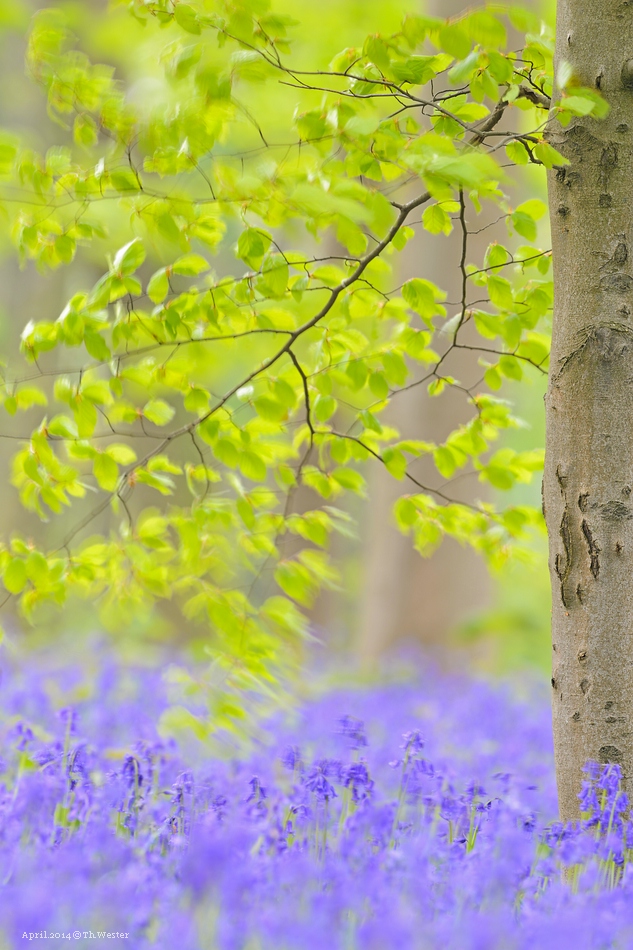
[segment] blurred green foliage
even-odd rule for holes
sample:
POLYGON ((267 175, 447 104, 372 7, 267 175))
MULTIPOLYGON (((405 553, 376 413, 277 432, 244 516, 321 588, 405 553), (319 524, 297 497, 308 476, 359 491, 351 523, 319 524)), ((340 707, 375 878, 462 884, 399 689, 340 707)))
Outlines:
MULTIPOLYGON (((552 288, 542 200, 532 194, 515 206, 506 193, 515 166, 550 167, 564 160, 543 138, 543 120, 550 108, 552 35, 539 19, 517 7, 470 10, 451 21, 408 13, 374 4, 321 5, 293 20, 291 3, 271 8, 266 0, 186 2, 134 0, 109 7, 75 3, 37 11, 28 28, 27 69, 46 101, 46 122, 16 123, 0 132, 0 201, 4 234, 27 269, 53 272, 68 266, 71 292, 61 313, 25 320, 20 337, 21 369, 12 358, 3 374, 2 401, 8 427, 25 413, 26 425, 3 434, 18 441, 10 478, 34 524, 7 539, 0 552, 3 587, 31 620, 78 596, 115 631, 151 623, 159 600, 170 605, 161 622, 165 635, 186 625, 212 661, 208 684, 215 723, 239 727, 246 695, 270 696, 292 669, 309 634, 305 615, 321 588, 340 585, 339 569, 328 555, 330 536, 354 531, 342 498, 366 495, 365 468, 372 461, 411 486, 395 507, 396 521, 420 552, 428 555, 447 534, 479 550, 496 568, 505 564, 512 546, 543 526, 532 496, 518 495, 507 504, 457 502, 450 494, 451 480, 469 470, 497 491, 529 484, 543 462, 538 439, 507 440, 520 424, 500 388, 545 373, 552 288), (451 387, 462 391, 472 416, 441 443, 404 439, 380 417, 392 398, 409 385, 424 386, 432 399, 451 387), (432 235, 458 229, 463 239, 462 296, 448 322, 445 291, 423 275, 398 285, 392 267, 419 224, 432 235), (507 240, 490 242, 482 261, 469 260, 469 240, 483 206, 492 206, 507 225, 507 240), (462 347, 479 352, 483 379, 468 388, 444 370, 450 353, 462 347), (421 484, 409 471, 412 461, 432 457, 441 485, 421 484), (313 493, 309 510, 292 511, 291 500, 299 485, 313 493), (520 53, 507 47, 508 24, 525 36, 520 53), (479 333, 478 346, 461 342, 466 324, 479 333)), ((556 109, 560 119, 607 109, 596 90, 568 88, 556 109)), ((26 5, 6 5, 5 27, 24 31, 26 5)))

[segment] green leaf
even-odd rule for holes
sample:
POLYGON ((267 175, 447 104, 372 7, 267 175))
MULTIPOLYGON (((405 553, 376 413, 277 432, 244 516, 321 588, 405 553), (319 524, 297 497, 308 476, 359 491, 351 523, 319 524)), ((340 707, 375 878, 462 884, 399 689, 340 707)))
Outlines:
POLYGON ((50 575, 48 563, 44 555, 37 551, 31 551, 27 558, 25 566, 27 578, 36 586, 45 586, 49 580, 50 575))
POLYGON ((540 220, 547 214, 547 208, 544 202, 537 198, 532 198, 521 203, 516 210, 526 214, 535 220, 540 220))
MULTIPOLYGON (((16 408, 20 410, 26 410, 36 405, 46 406, 48 401, 46 395, 40 390, 34 387, 22 387, 16 392, 15 396, 16 408)), ((7 407, 5 400, 5 409, 7 407)))
POLYGON ((389 386, 386 378, 383 373, 375 371, 369 375, 369 386, 371 391, 376 398, 380 400, 388 399, 389 393, 389 386))
POLYGON ((508 490, 512 488, 516 480, 514 475, 509 469, 499 465, 490 464, 481 471, 480 479, 487 481, 494 487, 501 490, 508 490))
POLYGON ((227 438, 219 438, 213 445, 214 456, 223 464, 230 468, 235 468, 238 463, 238 451, 234 442, 227 438))
POLYGON ((441 475, 447 479, 453 475, 457 467, 457 459, 454 452, 446 446, 440 446, 434 451, 433 456, 435 465, 441 475))
POLYGON ((27 574, 25 561, 21 558, 13 557, 9 562, 3 574, 3 582, 6 589, 11 594, 18 594, 25 588, 27 581, 27 574))
POLYGON ((87 400, 82 398, 76 400, 74 407, 74 413, 79 439, 89 438, 93 433, 97 423, 97 411, 93 403, 87 400))
POLYGON ((159 399, 151 399, 143 408, 143 416, 158 426, 163 426, 169 423, 175 414, 175 408, 163 400, 159 399))
POLYGON ((277 379, 272 381, 270 385, 273 395, 285 406, 290 409, 294 408, 297 402, 297 396, 294 388, 283 379, 277 379))
POLYGON ((179 2, 175 7, 174 12, 175 20, 182 29, 189 33, 196 35, 201 34, 201 27, 195 10, 190 4, 179 2))
POLYGON ((97 333, 86 331, 84 335, 84 345, 89 355, 99 362, 107 362, 111 357, 111 352, 102 336, 97 333))
POLYGON ((275 399, 266 395, 256 398, 253 402, 256 411, 260 417, 272 422, 280 422, 288 418, 288 412, 287 407, 275 399))
POLYGON ((311 606, 314 598, 314 590, 309 573, 304 566, 291 561, 281 561, 276 569, 274 576, 279 587, 291 598, 306 607, 311 606))
POLYGON ((488 292, 491 300, 494 305, 501 309, 513 309, 513 300, 512 287, 507 279, 494 275, 490 275, 487 282, 488 292))
POLYGON ((75 117, 73 128, 73 136, 76 143, 85 147, 89 148, 97 144, 98 140, 98 130, 94 119, 87 113, 81 113, 75 117))
POLYGON ((520 361, 512 356, 502 356, 499 361, 499 370, 505 377, 519 381, 523 378, 523 374, 520 361))
POLYGON ((524 237, 528 240, 532 241, 536 240, 537 234, 537 227, 533 218, 521 211, 517 210, 511 214, 511 221, 514 228, 518 234, 524 237))
POLYGON ((119 276, 125 277, 131 274, 142 264, 145 259, 145 250, 140 239, 136 238, 118 250, 114 258, 113 265, 113 271, 119 276))
POLYGON ((95 404, 107 405, 113 402, 112 394, 108 383, 104 380, 96 380, 83 386, 80 391, 83 398, 87 399, 91 402, 95 404))
POLYGON ((184 398, 184 407, 187 411, 195 413, 199 415, 207 411, 209 406, 209 393, 205 390, 201 388, 193 386, 184 398))
POLYGON ((238 464, 241 472, 247 478, 254 481, 264 481, 266 477, 266 466, 262 458, 254 452, 246 449, 239 454, 238 464))
POLYGON ((500 20, 487 10, 476 10, 468 15, 462 23, 462 27, 466 30, 473 40, 485 47, 504 47, 507 42, 506 30, 500 20))
POLYGON ((123 465, 128 465, 136 461, 137 456, 135 451, 131 447, 124 444, 115 443, 108 445, 104 452, 112 458, 117 463, 123 465))
POLYGON ((66 439, 74 440, 78 438, 78 433, 76 423, 70 417, 63 415, 55 415, 46 426, 47 430, 50 435, 66 439))
POLYGON ((505 148, 506 154, 511 162, 518 165, 524 165, 528 164, 530 160, 528 152, 524 145, 516 141, 508 144, 505 148))
POLYGON ((533 150, 535 158, 548 168, 567 165, 569 164, 569 160, 549 144, 545 142, 541 142, 535 146, 533 150))
POLYGON ((348 467, 338 467, 331 472, 331 478, 339 485, 343 488, 365 498, 366 492, 366 481, 360 472, 348 467))
POLYGON ((435 315, 446 315, 446 309, 439 304, 438 300, 444 299, 446 295, 430 281, 420 278, 414 278, 405 282, 402 288, 402 296, 412 309, 428 321, 435 315))
POLYGON ((288 263, 282 255, 278 254, 273 254, 264 259, 262 277, 258 283, 258 287, 264 290, 268 295, 274 299, 281 299, 285 296, 288 284, 289 274, 288 263))
POLYGON ((112 170, 110 173, 110 182, 115 190, 122 194, 128 194, 137 193, 140 189, 139 182, 135 173, 129 168, 122 167, 122 168, 112 170))
POLYGON ((173 493, 174 483, 172 479, 167 475, 148 471, 143 469, 138 469, 135 474, 137 481, 147 485, 155 489, 164 495, 169 495, 173 493))
POLYGON ((159 538, 164 535, 168 528, 169 523, 167 519, 157 514, 151 514, 157 509, 147 509, 137 525, 136 532, 138 537, 145 541, 149 539, 159 538))
POLYGON ((210 265, 206 259, 200 255, 192 253, 184 256, 175 261, 172 267, 173 273, 184 276, 196 276, 205 271, 209 270, 210 265))
POLYGON ((451 219, 444 209, 440 204, 434 204, 425 209, 422 218, 424 228, 431 234, 438 234, 443 233, 447 235, 451 233, 453 227, 451 219))
POLYGON ((237 244, 237 256, 251 266, 255 268, 258 268, 272 240, 272 236, 267 232, 257 228, 248 228, 240 234, 237 244))
POLYGON ((400 480, 405 476, 407 468, 407 462, 406 458, 402 452, 396 448, 388 447, 383 451, 382 456, 383 462, 388 471, 396 478, 400 480))
POLYGON ((323 395, 319 394, 314 401, 313 408, 313 413, 316 420, 321 423, 327 422, 335 413, 338 405, 336 399, 329 395, 323 395))
POLYGON ((110 492, 116 488, 119 476, 118 467, 115 461, 109 454, 103 453, 99 453, 94 457, 93 464, 93 474, 99 486, 104 490, 110 492))
POLYGON ((161 304, 169 292, 169 280, 167 268, 162 268, 153 274, 147 286, 147 294, 154 304, 161 304))
MULTIPOLYGON (((514 70, 514 64, 510 58, 492 49, 488 50, 489 67, 490 73, 499 84, 508 84, 512 81, 514 70)), ((494 90, 495 94, 491 98, 498 99, 498 87, 494 90)))
POLYGON ((416 522, 419 518, 419 512, 411 498, 405 496, 398 499, 394 506, 394 513, 398 526, 402 531, 407 532, 416 522))
POLYGON ((442 49, 457 59, 463 59, 469 54, 471 47, 471 42, 468 36, 458 25, 452 24, 448 24, 439 31, 439 41, 442 49))
POLYGON ((397 80, 403 83, 407 82, 417 85, 424 85, 450 65, 453 58, 450 54, 441 54, 433 56, 413 55, 403 62, 392 62, 391 70, 397 80))
POLYGON ((408 370, 406 362, 401 355, 393 350, 390 350, 383 353, 381 357, 387 381, 391 385, 402 386, 406 382, 408 375, 408 370))
POLYGON ((477 68, 479 61, 479 51, 473 50, 468 56, 455 64, 449 71, 448 75, 452 83, 459 86, 462 85, 470 79, 477 68))
POLYGON ((492 366, 487 369, 484 375, 486 384, 493 390, 500 390, 503 381, 501 374, 497 366, 492 366))
POLYGON ((585 116, 591 113, 594 108, 594 100, 578 95, 572 95, 563 98, 558 105, 562 110, 570 112, 572 115, 585 116))

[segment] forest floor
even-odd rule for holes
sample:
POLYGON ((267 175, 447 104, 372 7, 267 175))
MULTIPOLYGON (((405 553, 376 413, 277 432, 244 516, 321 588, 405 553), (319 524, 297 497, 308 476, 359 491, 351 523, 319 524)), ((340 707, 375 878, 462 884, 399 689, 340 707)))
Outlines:
POLYGON ((106 655, 95 658, 92 676, 77 668, 3 664, 0 721, 4 750, 0 794, 0 949, 9 950, 46 935, 47 946, 87 945, 106 938, 109 946, 192 950, 380 950, 397 947, 406 950, 524 950, 528 948, 590 950, 633 946, 632 840, 614 767, 588 774, 584 802, 587 820, 577 829, 564 829, 557 821, 549 704, 545 687, 529 675, 496 683, 409 665, 407 675, 379 684, 335 685, 319 674, 305 699, 263 723, 255 740, 210 744, 192 730, 170 736, 169 724, 201 714, 200 699, 178 688, 179 673, 123 667, 106 655))

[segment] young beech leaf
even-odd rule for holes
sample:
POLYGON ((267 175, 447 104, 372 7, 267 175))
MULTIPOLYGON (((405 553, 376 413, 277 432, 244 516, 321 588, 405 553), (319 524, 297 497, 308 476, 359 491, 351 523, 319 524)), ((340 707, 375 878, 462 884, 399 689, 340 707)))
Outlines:
POLYGON ((469 54, 471 47, 471 42, 468 36, 458 25, 452 24, 448 24, 439 31, 439 41, 442 49, 456 59, 463 59, 469 54))
POLYGON ((257 228, 248 228, 240 234, 237 244, 237 256, 248 264, 257 268, 267 251, 272 239, 271 235, 267 232, 257 228))
POLYGON ((310 573, 305 566, 292 561, 281 561, 275 572, 275 579, 280 588, 291 598, 306 607, 311 607, 314 598, 315 586, 310 577, 310 573))
POLYGON ((123 465, 128 465, 136 461, 137 456, 135 452, 131 447, 124 444, 119 444, 117 443, 108 445, 104 451, 117 463, 123 465))
POLYGON ((341 487, 365 498, 366 490, 366 482, 362 474, 354 469, 347 467, 340 467, 333 470, 331 474, 332 479, 341 487))
POLYGON ((266 477, 266 466, 261 457, 252 451, 248 450, 239 453, 238 464, 240 470, 245 477, 254 481, 263 481, 266 477))
POLYGON ((511 162, 518 165, 525 165, 529 163, 530 157, 526 147, 520 142, 516 141, 510 143, 505 147, 506 155, 511 162))
POLYGON ((3 574, 3 583, 8 592, 12 594, 18 594, 25 588, 27 581, 27 574, 25 561, 21 558, 13 557, 9 562, 3 574))
POLYGON ((239 455, 238 450, 234 442, 227 438, 219 438, 213 445, 213 452, 218 461, 230 468, 237 467, 239 455))
POLYGON ((188 254, 176 260, 172 266, 173 273, 184 276, 196 276, 209 269, 209 264, 205 258, 197 254, 188 254))
MULTIPOLYGON (((26 410, 35 405, 46 406, 48 401, 46 395, 40 390, 34 387, 23 387, 15 393, 16 408, 20 410, 26 410)), ((5 408, 7 408, 5 401, 5 408)))
POLYGON ((388 447, 383 451, 382 456, 383 462, 388 472, 400 480, 405 476, 407 468, 407 460, 403 453, 398 449, 392 447, 388 447))
POLYGON ((156 304, 162 303, 169 291, 169 280, 166 268, 162 268, 153 274, 147 286, 147 293, 151 301, 156 304))
POLYGON ((445 315, 447 311, 437 302, 447 296, 429 281, 421 278, 414 278, 405 282, 402 288, 402 295, 407 304, 422 317, 428 320, 436 314, 445 315))
POLYGON ((49 579, 49 568, 48 563, 44 555, 37 551, 31 551, 28 556, 25 564, 27 578, 36 586, 44 586, 49 579))
POLYGON ((394 514, 399 528, 404 531, 407 532, 414 523, 418 520, 419 514, 418 510, 410 497, 404 496, 395 503, 394 510, 394 514))
POLYGON ((118 467, 115 461, 110 455, 103 453, 98 453, 93 460, 93 473, 100 488, 106 491, 113 491, 116 487, 118 480, 118 467))
POLYGON ((338 405, 336 400, 333 396, 319 394, 314 401, 313 408, 314 415, 317 421, 321 423, 327 422, 335 413, 338 405))
POLYGON ((452 222, 449 216, 441 205, 436 203, 425 209, 422 216, 423 226, 430 234, 450 234, 453 227, 452 222))
POLYGON ((102 336, 100 334, 86 331, 84 338, 84 344, 89 355, 99 362, 104 362, 110 359, 111 355, 110 350, 102 336))
POLYGON ((189 4, 181 2, 175 5, 174 12, 175 20, 182 29, 189 33, 196 35, 201 34, 201 27, 194 7, 189 4))
POLYGON ((280 422, 288 417, 288 412, 287 407, 275 399, 266 395, 254 399, 253 404, 258 415, 267 420, 273 422, 280 422))
POLYGON ((123 277, 131 275, 145 260, 145 251, 140 239, 137 238, 130 242, 119 250, 116 254, 114 258, 112 270, 117 276, 123 277))
POLYGON ((143 407, 143 416, 158 426, 163 426, 169 423, 175 414, 174 408, 169 404, 163 400, 159 399, 152 399, 143 407))

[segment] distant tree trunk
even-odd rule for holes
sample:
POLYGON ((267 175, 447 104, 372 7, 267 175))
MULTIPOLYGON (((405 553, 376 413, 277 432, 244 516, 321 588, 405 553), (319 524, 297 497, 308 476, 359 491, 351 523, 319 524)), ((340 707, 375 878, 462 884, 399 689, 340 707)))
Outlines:
MULTIPOLYGON (((398 531, 393 518, 393 507, 399 495, 418 490, 406 481, 398 482, 382 468, 373 466, 369 481, 370 502, 365 537, 363 588, 355 651, 370 665, 396 643, 405 641, 416 642, 437 655, 445 651, 451 631, 469 615, 483 609, 489 601, 491 584, 484 562, 475 552, 448 538, 430 558, 424 558, 414 549, 410 538, 398 531)), ((425 385, 396 396, 383 418, 408 438, 442 442, 451 431, 470 417, 472 410, 461 391, 446 390, 439 398, 429 398, 425 385)), ((461 235, 455 233, 449 237, 419 234, 402 254, 403 264, 398 279, 420 276, 432 279, 447 292, 450 300, 457 300, 461 292, 458 263, 461 250, 461 235)), ((466 350, 452 355, 446 371, 469 387, 482 374, 476 356, 466 350)), ((450 486, 451 496, 469 502, 486 492, 474 476, 450 486)), ((440 484, 442 480, 428 458, 414 469, 415 476, 424 484, 440 484)), ((458 311, 456 307, 449 309, 449 316, 458 311)))
MULTIPOLYGON (((424 559, 412 548, 411 540, 398 531, 393 520, 393 507, 399 495, 411 491, 411 486, 398 481, 378 466, 373 466, 370 479, 370 498, 364 562, 361 607, 356 635, 356 653, 371 664, 396 642, 406 640, 415 641, 436 652, 445 649, 448 634, 467 615, 485 607, 490 595, 490 582, 482 559, 453 540, 447 540, 431 559, 424 559)), ((429 399, 424 386, 397 397, 385 415, 385 420, 400 430, 405 437, 441 441, 470 414, 461 393, 457 398, 448 392, 438 399, 429 399)), ((421 230, 401 256, 400 280, 420 276, 431 279, 447 291, 449 300, 458 300, 461 291, 459 265, 462 235, 455 232, 448 238, 426 234, 421 230)), ((450 17, 464 11, 464 0, 429 0, 425 10, 432 15, 450 17)), ((477 367, 476 357, 463 350, 447 370, 460 379, 477 367)), ((464 500, 473 500, 472 482, 457 494, 464 500)), ((430 464, 423 473, 419 470, 416 474, 438 480, 430 464)))
POLYGON ((555 295, 551 369, 547 401, 547 444, 543 496, 550 543, 550 566, 553 594, 553 720, 560 809, 562 819, 578 818, 582 766, 589 760, 621 763, 629 795, 633 789, 633 287, 631 260, 633 223, 633 7, 622 0, 558 0, 556 74, 567 61, 581 85, 600 89, 612 107, 607 120, 575 119, 564 129, 552 122, 551 143, 571 161, 548 175, 554 261, 555 295))

